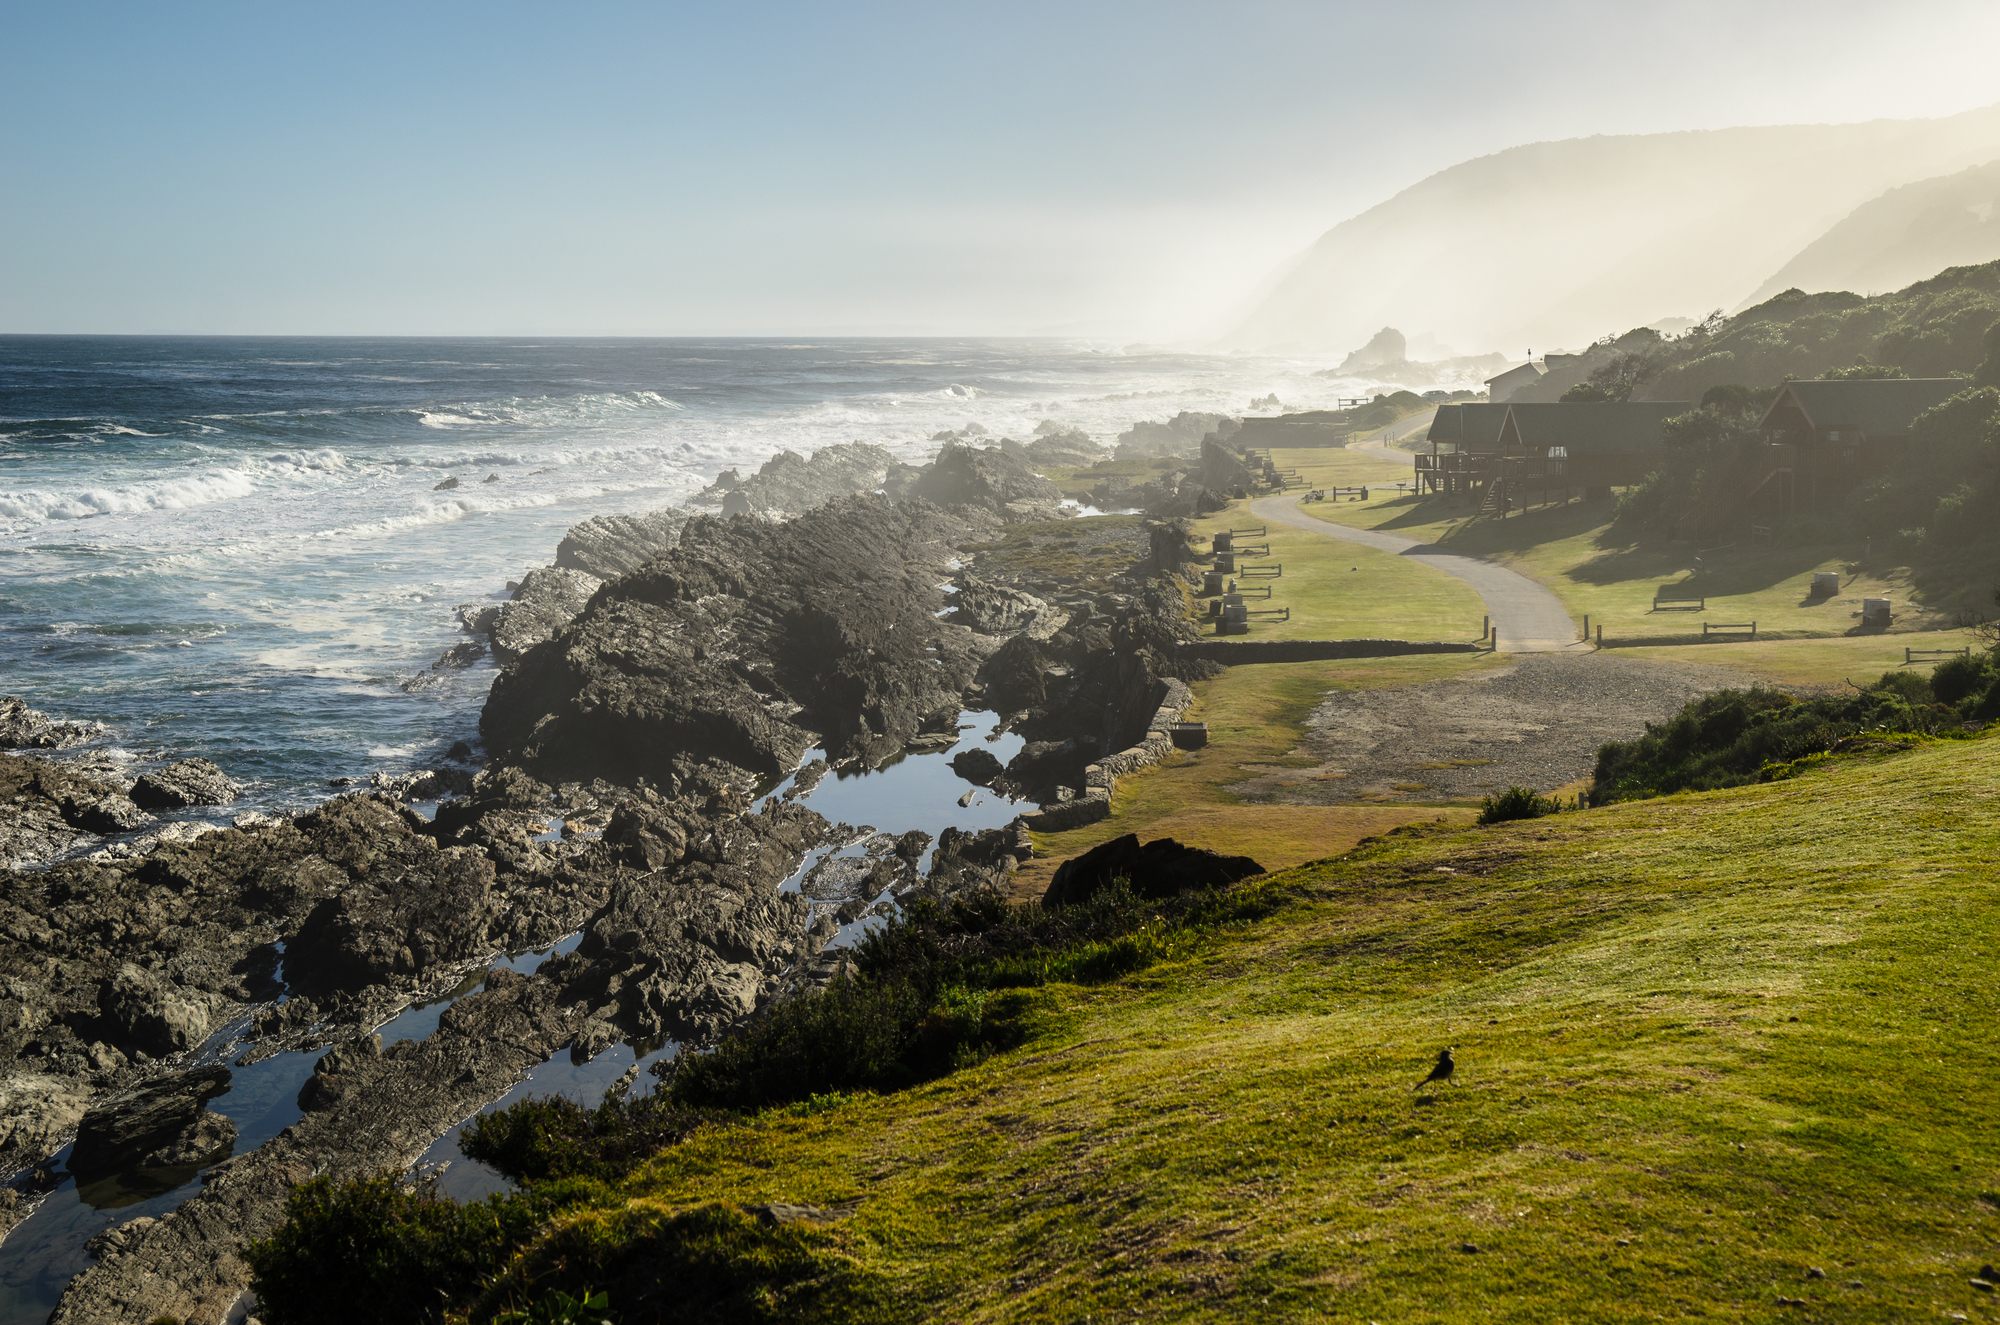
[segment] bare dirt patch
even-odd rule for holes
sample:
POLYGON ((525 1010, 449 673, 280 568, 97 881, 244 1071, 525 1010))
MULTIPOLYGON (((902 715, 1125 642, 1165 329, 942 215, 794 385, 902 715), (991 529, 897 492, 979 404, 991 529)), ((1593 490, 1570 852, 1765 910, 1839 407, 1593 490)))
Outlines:
POLYGON ((1647 662, 1600 653, 1524 655, 1510 667, 1404 687, 1331 692, 1310 714, 1297 756, 1315 761, 1313 767, 1265 768, 1229 789, 1247 801, 1289 804, 1415 803, 1475 800, 1515 784, 1547 792, 1590 776, 1600 744, 1633 738, 1702 694, 1757 683, 1748 673, 1713 665, 1647 662))

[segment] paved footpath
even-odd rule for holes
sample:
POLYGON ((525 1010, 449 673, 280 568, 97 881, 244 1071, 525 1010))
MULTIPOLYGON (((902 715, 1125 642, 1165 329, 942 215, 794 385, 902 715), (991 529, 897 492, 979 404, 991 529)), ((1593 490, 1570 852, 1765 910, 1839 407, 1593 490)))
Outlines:
POLYGON ((1537 581, 1492 562, 1444 551, 1433 545, 1391 533, 1350 527, 1319 519, 1298 510, 1295 492, 1252 501, 1247 508, 1261 519, 1421 560, 1427 565, 1467 582, 1480 594, 1499 634, 1499 652, 1535 653, 1585 649, 1575 623, 1557 598, 1537 581))

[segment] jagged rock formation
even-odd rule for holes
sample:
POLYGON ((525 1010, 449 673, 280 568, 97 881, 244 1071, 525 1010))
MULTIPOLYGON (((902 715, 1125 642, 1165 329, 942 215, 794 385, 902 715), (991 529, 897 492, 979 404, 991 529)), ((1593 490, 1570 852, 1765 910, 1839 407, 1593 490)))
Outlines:
POLYGON ((219 767, 207 759, 189 758, 141 775, 131 789, 130 798, 139 807, 149 810, 170 810, 195 806, 228 804, 235 799, 239 786, 219 767))
POLYGON ((532 650, 498 679, 480 720, 488 745, 501 759, 545 780, 599 777, 630 784, 642 778, 672 792, 693 776, 693 765, 714 758, 761 776, 779 776, 793 768, 819 734, 830 753, 878 759, 903 747, 927 721, 952 721, 983 652, 972 632, 936 620, 951 541, 967 537, 971 526, 921 500, 895 505, 880 497, 852 497, 780 525, 708 518, 689 523, 679 548, 600 591, 588 611, 560 636, 532 650))
MULTIPOLYGON (((1044 434, 1039 428, 1036 439, 1026 444, 1003 438, 999 445, 1003 452, 1016 457, 1037 468, 1093 465, 1103 458, 1103 450, 1082 430, 1054 428, 1044 434)), ((1047 422, 1040 427, 1049 428, 1047 422)))
POLYGON ((1009 524, 1062 518, 1066 513, 1059 488, 1034 473, 1025 460, 997 448, 981 449, 955 442, 944 445, 934 463, 922 467, 898 466, 884 479, 884 491, 898 502, 919 499, 952 508, 964 508, 980 514, 994 513, 1009 524))
POLYGON ((870 443, 854 442, 821 448, 808 459, 788 450, 773 457, 749 478, 739 478, 735 470, 726 471, 692 500, 704 505, 724 504, 724 514, 747 513, 765 514, 779 518, 802 514, 837 498, 876 490, 896 462, 885 448, 870 443))
POLYGON ((60 749, 88 739, 101 729, 95 724, 55 721, 28 706, 24 700, 15 696, 0 696, 0 750, 23 749, 60 749))
POLYGON ((134 831, 149 822, 148 816, 117 785, 40 758, 0 754, 0 815, 0 866, 10 867, 51 860, 95 836, 134 831))
POLYGON ((551 566, 530 571, 514 591, 513 600, 499 607, 489 628, 494 656, 503 663, 516 660, 537 644, 553 637, 579 615, 603 581, 581 570, 551 566))
POLYGON ((559 568, 578 571, 601 580, 615 579, 676 546, 682 527, 698 513, 685 507, 671 507, 640 515, 598 515, 573 526, 558 545, 554 565, 559 568))
POLYGON ((1246 495, 1259 489, 1261 481, 1236 455, 1214 440, 1204 440, 1201 451, 1201 484, 1208 492, 1231 495, 1246 495))

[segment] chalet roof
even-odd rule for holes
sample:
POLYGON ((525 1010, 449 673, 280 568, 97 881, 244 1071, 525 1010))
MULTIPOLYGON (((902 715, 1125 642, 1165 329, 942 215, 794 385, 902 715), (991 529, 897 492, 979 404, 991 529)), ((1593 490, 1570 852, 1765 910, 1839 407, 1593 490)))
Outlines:
POLYGON ((1693 410, 1693 404, 1683 401, 1526 403, 1510 405, 1500 439, 1509 450, 1519 447, 1533 453, 1551 447, 1564 447, 1569 454, 1650 452, 1662 449, 1662 424, 1667 418, 1693 410))
POLYGON ((1503 383, 1519 377, 1525 373, 1538 380, 1542 375, 1543 370, 1531 361, 1508 369, 1490 378, 1484 380, 1482 384, 1490 387, 1495 383, 1503 383))
POLYGON ((1815 429, 1851 428, 1875 438, 1906 436, 1915 417, 1968 387, 1968 382, 1958 378, 1812 380, 1788 382, 1758 426, 1763 429, 1773 426, 1773 417, 1783 408, 1796 407, 1815 429))
POLYGON ((1429 441, 1488 447, 1497 446, 1501 428, 1509 407, 1506 403, 1470 402, 1440 405, 1426 436, 1429 441))

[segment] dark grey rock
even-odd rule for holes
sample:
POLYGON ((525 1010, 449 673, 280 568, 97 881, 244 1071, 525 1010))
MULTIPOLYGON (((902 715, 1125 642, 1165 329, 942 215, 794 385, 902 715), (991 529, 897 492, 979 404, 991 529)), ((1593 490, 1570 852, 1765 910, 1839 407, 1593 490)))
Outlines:
POLYGON ((884 482, 884 490, 897 501, 919 499, 949 507, 968 507, 994 513, 1009 524, 1060 519, 1071 513, 1062 506, 1062 495, 1055 485, 1036 474, 1025 460, 996 448, 978 448, 954 442, 945 444, 934 463, 920 468, 902 466, 892 470, 884 482))
POLYGON ((1002 772, 1004 767, 1000 760, 989 751, 979 747, 972 747, 955 755, 950 764, 952 771, 961 778, 978 786, 991 786, 993 782, 1002 772))
POLYGON ((724 514, 769 514, 778 518, 800 515, 838 498, 876 490, 896 463, 889 451, 878 445, 856 442, 822 447, 808 459, 788 450, 777 454, 747 479, 728 471, 693 499, 701 505, 721 504, 724 514))
POLYGON ((98 1003, 122 1035, 121 1041, 157 1058, 195 1048, 206 1037, 211 1021, 211 999, 202 993, 185 990, 173 981, 127 961, 107 983, 98 1003))
POLYGON ((1119 878, 1128 879, 1138 896, 1158 899, 1187 891, 1219 887, 1266 872, 1255 860, 1185 846, 1168 837, 1141 846, 1136 834, 1126 834, 1070 860, 1058 868, 1043 897, 1044 906, 1068 905, 1086 900, 1119 878))
POLYGON ((137 806, 147 809, 177 809, 200 805, 219 805, 233 802, 240 788, 218 765, 206 759, 189 758, 139 776, 132 789, 131 799, 137 806))
POLYGON ((223 1118, 218 1127, 204 1108, 209 1100, 228 1091, 232 1073, 218 1065, 180 1073, 152 1082, 123 1100, 91 1110, 80 1123, 68 1168, 81 1179, 139 1167, 166 1167, 173 1163, 197 1163, 234 1142, 234 1128, 223 1118), (175 1158, 192 1154, 194 1159, 175 1158))
POLYGON ((50 719, 43 713, 28 707, 25 701, 15 696, 0 696, 0 750, 25 748, 40 749, 58 749, 79 743, 97 734, 102 729, 96 724, 67 722, 50 719))
POLYGON ((530 648, 556 635, 582 612, 603 581, 585 572, 559 567, 545 567, 528 572, 515 591, 513 600, 501 606, 491 626, 490 637, 495 658, 504 664, 516 660, 530 648))
POLYGON ((556 549, 555 566, 578 571, 607 581, 629 573, 676 546, 682 527, 698 513, 688 508, 674 507, 641 515, 608 515, 592 517, 571 528, 556 549))
POLYGON ((971 527, 923 501, 892 506, 881 498, 847 498, 775 527, 703 517, 683 529, 680 547, 602 589, 576 624, 502 672, 481 715, 482 732, 496 757, 546 781, 604 779, 629 785, 642 778, 675 795, 692 783, 699 762, 719 759, 756 777, 782 777, 817 743, 837 757, 880 759, 901 750, 931 718, 954 713, 979 661, 974 635, 935 619, 949 540, 964 537, 971 527))

